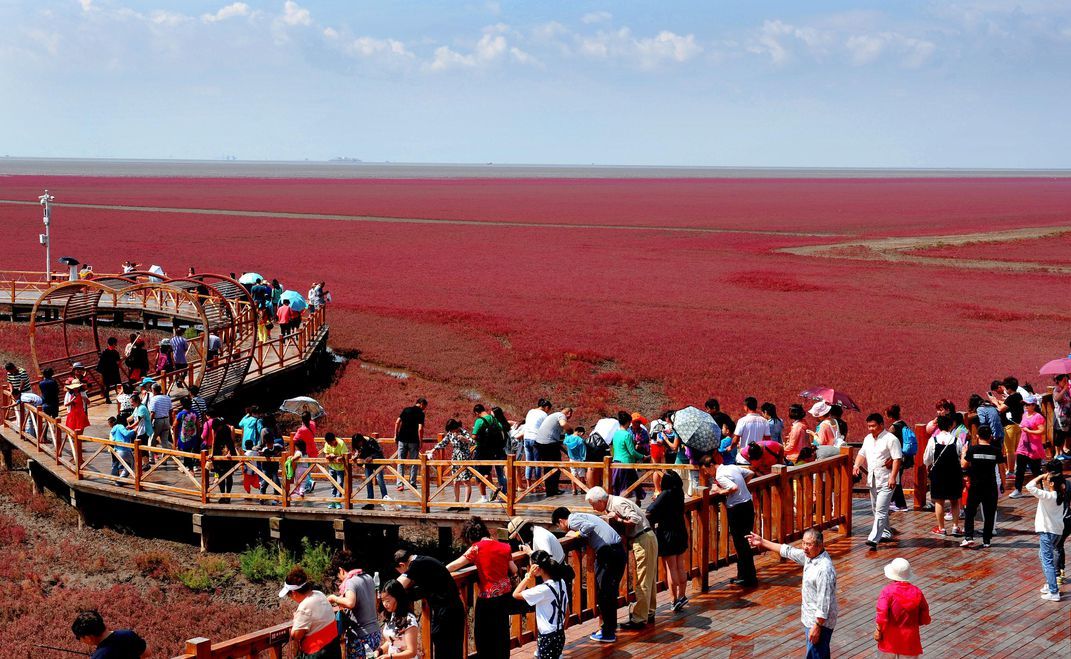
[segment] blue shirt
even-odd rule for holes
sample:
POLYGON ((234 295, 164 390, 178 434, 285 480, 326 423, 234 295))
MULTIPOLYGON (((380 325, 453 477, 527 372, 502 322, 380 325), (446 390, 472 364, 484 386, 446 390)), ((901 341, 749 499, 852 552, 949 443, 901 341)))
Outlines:
POLYGON ((565 437, 564 443, 568 456, 572 461, 583 462, 586 458, 586 446, 583 438, 578 435, 570 434, 565 437))
POLYGON ((260 432, 262 428, 260 419, 254 416, 246 415, 239 421, 238 425, 242 430, 242 436, 243 442, 249 438, 255 443, 259 442, 260 432))
POLYGON ((152 434, 149 410, 146 405, 143 403, 135 409, 133 416, 137 421, 136 430, 137 434, 142 435, 149 436, 152 434))
POLYGON ((1005 434, 1004 428, 997 408, 989 405, 981 405, 976 411, 980 424, 988 425, 991 429, 992 433, 992 438, 994 442, 999 442, 1003 441, 1005 434))
POLYGON ((110 429, 110 438, 114 441, 130 444, 135 436, 135 431, 127 428, 120 424, 117 424, 110 429))
POLYGON ((180 335, 175 335, 170 340, 170 344, 172 348, 174 364, 186 364, 189 345, 188 341, 180 335))
POLYGON ((568 526, 570 530, 576 532, 587 541, 590 547, 596 552, 604 546, 621 545, 621 537, 608 523, 599 517, 586 513, 571 513, 568 519, 568 526))
POLYGON ((729 450, 733 439, 730 435, 722 438, 719 448, 719 452, 721 455, 725 464, 736 464, 737 449, 729 450))

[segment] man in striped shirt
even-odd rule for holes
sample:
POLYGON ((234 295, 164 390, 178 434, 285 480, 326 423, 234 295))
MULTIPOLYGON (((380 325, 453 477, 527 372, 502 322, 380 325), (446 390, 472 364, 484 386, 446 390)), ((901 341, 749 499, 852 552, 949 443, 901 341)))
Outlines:
POLYGON ((17 367, 14 363, 8 362, 5 367, 7 383, 10 385, 13 395, 17 396, 25 392, 30 392, 30 380, 25 368, 17 367))

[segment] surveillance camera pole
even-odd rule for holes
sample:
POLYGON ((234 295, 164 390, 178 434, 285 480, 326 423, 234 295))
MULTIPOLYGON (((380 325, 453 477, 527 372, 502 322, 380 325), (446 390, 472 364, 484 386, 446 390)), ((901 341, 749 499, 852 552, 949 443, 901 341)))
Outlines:
POLYGON ((49 194, 47 188, 44 194, 39 197, 40 204, 44 207, 43 216, 43 223, 46 231, 39 237, 41 243, 45 246, 46 254, 46 267, 45 271, 46 277, 46 283, 51 281, 50 233, 50 203, 54 200, 54 196, 49 194))

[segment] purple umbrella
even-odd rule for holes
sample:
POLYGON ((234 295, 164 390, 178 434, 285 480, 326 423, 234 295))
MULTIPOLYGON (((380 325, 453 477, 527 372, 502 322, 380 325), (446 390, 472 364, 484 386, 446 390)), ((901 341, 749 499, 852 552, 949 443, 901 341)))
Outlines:
POLYGON ((1039 371, 1039 374, 1046 375, 1052 375, 1071 374, 1071 359, 1067 358, 1059 358, 1050 361, 1043 365, 1039 371))
POLYGON ((839 405, 846 410, 859 411, 859 407, 847 394, 828 387, 813 387, 800 393, 801 398, 818 401, 823 401, 831 405, 839 405))

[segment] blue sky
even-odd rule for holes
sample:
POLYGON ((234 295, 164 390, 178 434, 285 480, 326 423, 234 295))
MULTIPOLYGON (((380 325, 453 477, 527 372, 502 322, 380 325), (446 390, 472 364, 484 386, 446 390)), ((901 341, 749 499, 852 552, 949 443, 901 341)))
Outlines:
POLYGON ((877 2, 788 1, 776 2, 651 2, 278 0, 264 1, 0 0, 0 155, 58 157, 313 159, 351 157, 369 161, 824 167, 1071 167, 1071 132, 1067 120, 1071 89, 1071 2, 974 0, 877 2))

